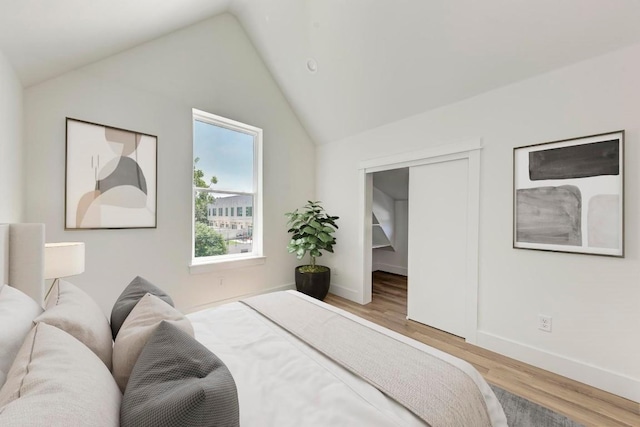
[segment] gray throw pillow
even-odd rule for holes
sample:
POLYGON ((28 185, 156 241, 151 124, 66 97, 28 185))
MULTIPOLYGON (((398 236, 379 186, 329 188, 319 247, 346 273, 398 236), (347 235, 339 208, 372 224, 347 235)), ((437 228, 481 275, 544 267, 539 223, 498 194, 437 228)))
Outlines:
POLYGON ((172 324, 163 321, 157 328, 142 351, 132 371, 122 402, 120 419, 121 427, 136 426, 178 427, 187 426, 239 426, 239 410, 237 390, 234 379, 225 364, 215 355, 195 339, 172 324))
POLYGON ((146 294, 136 305, 126 319, 119 331, 113 346, 113 368, 112 373, 122 392, 124 392, 134 366, 146 344, 162 321, 166 321, 178 327, 193 336, 194 332, 190 321, 176 309, 154 295, 146 294))
POLYGON ((156 296, 174 307, 174 304, 169 295, 142 277, 137 276, 123 291, 115 303, 112 309, 110 322, 113 340, 115 340, 118 332, 127 317, 140 299, 148 293, 156 296))

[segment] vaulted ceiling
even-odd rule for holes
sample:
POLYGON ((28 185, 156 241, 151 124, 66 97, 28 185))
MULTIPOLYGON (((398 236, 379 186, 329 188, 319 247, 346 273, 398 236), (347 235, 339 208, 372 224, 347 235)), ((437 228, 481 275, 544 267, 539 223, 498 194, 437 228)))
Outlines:
POLYGON ((640 1, 631 0, 285 0, 0 0, 0 49, 11 63, 25 86, 32 85, 215 15, 228 12, 237 17, 309 133, 318 144, 329 143, 396 120, 455 102, 523 79, 640 42, 640 1))

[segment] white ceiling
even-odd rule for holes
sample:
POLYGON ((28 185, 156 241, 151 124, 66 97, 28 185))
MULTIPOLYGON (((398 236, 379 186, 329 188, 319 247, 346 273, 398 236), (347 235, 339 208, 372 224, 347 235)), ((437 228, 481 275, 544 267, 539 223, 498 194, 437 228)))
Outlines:
POLYGON ((373 186, 385 193, 394 200, 408 200, 409 178, 409 168, 398 168, 400 169, 395 169, 373 173, 373 186))
POLYGON ((640 1, 628 0, 266 0, 0 0, 0 49, 12 64, 26 87, 228 10, 239 19, 312 138, 319 144, 332 142, 393 121, 450 103, 632 44, 640 42, 640 1), (317 61, 317 73, 307 71, 308 59, 317 61))
POLYGON ((24 86, 29 86, 71 70, 130 48, 227 10, 230 0, 0 0, 0 49, 12 64, 24 86))

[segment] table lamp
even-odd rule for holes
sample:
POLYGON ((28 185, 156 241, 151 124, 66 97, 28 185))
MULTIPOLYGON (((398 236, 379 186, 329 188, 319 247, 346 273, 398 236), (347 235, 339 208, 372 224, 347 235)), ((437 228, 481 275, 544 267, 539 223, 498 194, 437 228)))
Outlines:
POLYGON ((67 277, 77 275, 83 273, 85 269, 85 246, 84 242, 61 242, 57 243, 45 243, 45 262, 44 275, 45 279, 55 279, 44 298, 46 300, 57 280, 62 277, 67 277))

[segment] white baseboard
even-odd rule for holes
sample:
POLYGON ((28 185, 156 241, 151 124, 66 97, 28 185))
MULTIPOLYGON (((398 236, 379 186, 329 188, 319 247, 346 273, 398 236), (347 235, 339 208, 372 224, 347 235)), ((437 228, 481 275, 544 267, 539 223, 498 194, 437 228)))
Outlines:
POLYGON ((360 295, 358 291, 335 284, 331 284, 329 291, 330 293, 360 304, 361 303, 361 299, 360 295))
POLYGON ((636 402, 640 402, 640 380, 580 361, 540 349, 486 332, 478 331, 476 345, 563 376, 606 391, 636 402))
POLYGON ((381 271, 390 273, 404 276, 408 276, 408 271, 407 267, 393 265, 381 263, 376 263, 372 265, 372 271, 381 271))
POLYGON ((289 290, 296 289, 295 283, 287 284, 275 287, 264 289, 232 297, 199 305, 194 306, 180 310, 185 313, 190 313, 208 308, 209 308, 236 301, 254 296, 273 292, 289 290))

